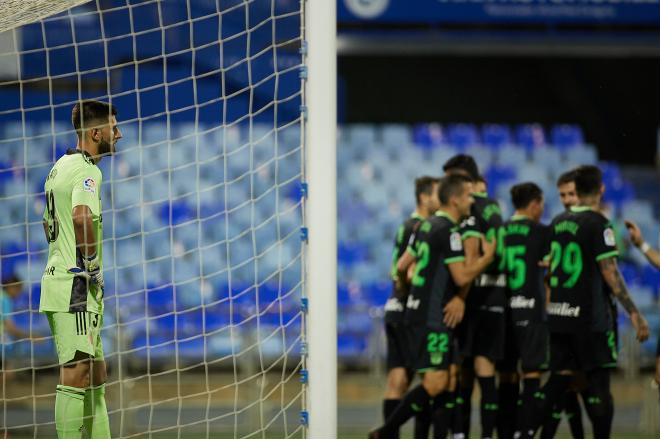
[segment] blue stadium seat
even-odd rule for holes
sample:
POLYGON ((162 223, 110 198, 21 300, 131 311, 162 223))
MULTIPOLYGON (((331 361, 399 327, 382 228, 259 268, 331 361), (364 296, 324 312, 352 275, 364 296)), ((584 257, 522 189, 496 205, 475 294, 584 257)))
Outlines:
POLYGON ((466 148, 480 143, 479 133, 475 125, 469 124, 452 124, 447 127, 447 136, 449 143, 460 150, 464 150, 466 148))
POLYGON ((338 356, 343 359, 357 359, 366 353, 367 347, 367 341, 363 337, 350 334, 339 334, 338 339, 338 356))
POLYGON ((578 125, 564 124, 553 126, 551 130, 551 141, 554 146, 562 149, 566 149, 585 144, 584 143, 584 136, 581 128, 578 125))
POLYGON ((482 137, 484 145, 493 149, 498 150, 507 145, 512 144, 512 138, 510 129, 507 125, 495 124, 487 124, 482 127, 482 137))
POLYGON ((412 142, 412 138, 409 126, 401 124, 387 124, 382 126, 381 133, 382 142, 387 145, 392 145, 398 148, 405 148, 412 142))
POLYGON ((529 152, 533 151, 535 149, 546 145, 545 129, 539 124, 523 124, 516 127, 515 136, 516 143, 524 148, 529 152))
POLYGON ((418 124, 413 127, 413 141, 416 147, 426 150, 430 150, 448 143, 443 127, 440 124, 434 123, 428 124, 418 124))
POLYGON ((383 306, 392 293, 392 282, 386 281, 379 282, 363 286, 364 295, 368 302, 373 306, 383 306))
POLYGON ((376 142, 376 127, 372 125, 362 124, 354 124, 348 126, 348 137, 351 144, 355 147, 364 147, 372 144, 376 142))

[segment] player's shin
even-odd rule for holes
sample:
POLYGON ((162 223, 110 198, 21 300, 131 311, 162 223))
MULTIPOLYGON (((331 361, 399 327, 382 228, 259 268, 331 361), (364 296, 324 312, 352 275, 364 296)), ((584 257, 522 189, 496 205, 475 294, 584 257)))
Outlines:
POLYGON ((610 439, 611 429, 614 411, 613 399, 610 390, 610 379, 609 370, 605 369, 598 369, 587 375, 588 385, 585 404, 587 412, 593 426, 594 439, 610 439))
POLYGON ((453 437, 456 439, 463 439, 469 437, 471 417, 471 403, 474 386, 474 373, 472 367, 472 361, 464 360, 460 373, 459 380, 459 388, 456 400, 456 407, 454 417, 453 437))
POLYGON ((478 379, 481 391, 481 405, 480 409, 482 430, 481 433, 481 438, 484 439, 492 438, 494 433, 497 419, 498 407, 498 398, 494 376, 488 377, 478 377, 478 379))
POLYGON ((88 389, 85 391, 84 408, 84 425, 90 439, 110 439, 110 432, 109 419, 105 399, 105 383, 88 389))
POLYGON ((412 417, 426 409, 430 405, 431 397, 422 385, 418 385, 406 394, 399 405, 394 411, 380 430, 382 439, 387 439, 397 437, 399 428, 412 417))
POLYGON ((540 385, 540 378, 525 378, 523 381, 523 387, 522 392, 518 400, 517 409, 516 429, 519 433, 523 430, 524 420, 529 419, 533 414, 534 394, 539 391, 540 385))
POLYGON ((432 422, 432 418, 433 406, 427 406, 425 410, 415 415, 414 423, 413 436, 414 439, 428 439, 430 429, 432 422))
POLYGON ((497 421, 498 438, 505 439, 512 439, 516 425, 516 409, 519 392, 518 376, 514 374, 500 374, 500 380, 498 392, 498 403, 499 409, 497 421))
POLYGON ((84 401, 85 393, 84 389, 68 386, 58 385, 56 393, 55 414, 56 427, 58 439, 80 439, 83 425, 84 401))
POLYGON ((432 419, 434 432, 433 439, 446 439, 450 427, 451 415, 453 408, 452 394, 448 392, 444 392, 435 397, 432 409, 432 419))
MULTIPOLYGON (((533 437, 538 428, 544 423, 547 418, 551 416, 552 410, 555 405, 560 405, 563 400, 563 396, 571 379, 571 375, 564 375, 553 372, 542 390, 535 394, 533 407, 534 412, 524 429, 522 437, 533 437)), ((558 410, 561 414, 561 409, 558 410)))
POLYGON ((584 439, 585 437, 581 410, 577 392, 571 390, 565 393, 565 412, 568 420, 571 433, 573 439, 584 439))

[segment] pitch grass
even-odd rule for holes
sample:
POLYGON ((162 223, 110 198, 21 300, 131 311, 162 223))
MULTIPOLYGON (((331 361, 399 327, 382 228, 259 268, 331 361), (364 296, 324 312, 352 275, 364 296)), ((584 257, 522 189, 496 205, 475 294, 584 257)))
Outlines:
MULTIPOLYGON (((617 434, 613 436, 617 439, 651 439, 655 436, 650 435, 636 434, 617 434)), ((356 434, 340 435, 337 439, 366 439, 366 433, 364 434, 356 434)), ((152 435, 151 439, 176 439, 177 435, 152 435)), ((188 439, 208 439, 205 435, 187 435, 181 437, 188 439)), ((234 439, 234 435, 212 435, 213 439, 234 439)), ((10 435, 8 439, 33 439, 33 436, 22 436, 10 435)), ((557 435, 555 439, 571 439, 571 435, 557 435)), ((148 436, 140 436, 135 439, 148 439, 148 436)), ((408 436, 402 436, 402 439, 412 439, 408 436)), ((277 439, 274 436, 273 439, 277 439)))

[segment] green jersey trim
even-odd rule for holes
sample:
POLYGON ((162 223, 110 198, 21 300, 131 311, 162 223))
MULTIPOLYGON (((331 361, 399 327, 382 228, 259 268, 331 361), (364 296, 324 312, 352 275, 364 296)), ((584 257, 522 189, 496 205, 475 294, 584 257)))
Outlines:
POLYGON ((526 215, 520 214, 514 214, 511 218, 512 221, 519 221, 531 219, 526 215))
POLYGON ((437 212, 436 210, 435 216, 442 217, 449 219, 453 224, 457 224, 457 221, 448 213, 444 211, 440 210, 438 210, 437 212))
POLYGON ((591 207, 587 206, 571 206, 570 209, 571 212, 575 212, 579 213, 580 212, 584 212, 593 210, 591 207))
POLYGON ((596 261, 600 261, 607 258, 613 257, 617 257, 619 256, 619 252, 616 250, 612 250, 614 251, 611 251, 604 253, 601 254, 596 257, 596 261))
POLYGON ((414 257, 417 257, 417 254, 415 250, 410 246, 409 245, 406 249, 406 252, 410 254, 414 257))
POLYGON ((450 264, 459 262, 463 262, 465 261, 465 257, 463 256, 455 256, 457 257, 447 258, 444 261, 445 264, 450 264))
POLYGON ((468 238, 473 237, 480 238, 483 236, 482 233, 472 230, 468 230, 463 233, 461 237, 463 239, 461 240, 466 240, 468 238))

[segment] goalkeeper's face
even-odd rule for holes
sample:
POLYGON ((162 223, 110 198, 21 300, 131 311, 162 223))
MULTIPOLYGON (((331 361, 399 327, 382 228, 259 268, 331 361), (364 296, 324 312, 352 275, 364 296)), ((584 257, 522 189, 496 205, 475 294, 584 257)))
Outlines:
POLYGON ((109 121, 109 124, 104 126, 100 129, 100 137, 98 143, 98 154, 101 156, 112 155, 116 150, 115 146, 118 140, 122 138, 122 134, 117 124, 116 116, 112 116, 109 121))

